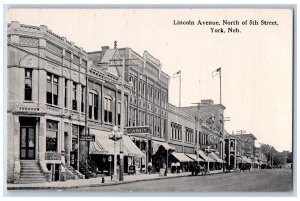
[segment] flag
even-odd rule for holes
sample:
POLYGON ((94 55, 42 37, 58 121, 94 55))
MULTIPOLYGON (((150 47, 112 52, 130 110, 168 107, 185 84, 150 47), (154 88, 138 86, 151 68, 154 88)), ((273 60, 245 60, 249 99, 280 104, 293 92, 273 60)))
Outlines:
POLYGON ((179 76, 177 75, 181 75, 181 70, 179 70, 179 71, 174 74, 173 73, 173 78, 175 78, 179 76))
POLYGON ((213 77, 221 73, 221 67, 217 69, 212 72, 212 77, 213 77))

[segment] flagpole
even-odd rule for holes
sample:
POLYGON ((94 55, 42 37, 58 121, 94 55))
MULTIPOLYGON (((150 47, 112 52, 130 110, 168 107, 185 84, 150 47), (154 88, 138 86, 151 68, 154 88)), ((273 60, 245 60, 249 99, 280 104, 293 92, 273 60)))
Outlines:
POLYGON ((180 74, 179 87, 179 107, 181 107, 181 71, 180 69, 180 74))
POLYGON ((222 104, 221 91, 221 74, 222 70, 221 72, 221 66, 220 68, 220 104, 222 104))

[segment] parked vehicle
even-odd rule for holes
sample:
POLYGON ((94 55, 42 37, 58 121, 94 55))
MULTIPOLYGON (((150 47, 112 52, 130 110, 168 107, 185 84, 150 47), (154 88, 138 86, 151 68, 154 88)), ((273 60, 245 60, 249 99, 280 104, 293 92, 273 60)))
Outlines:
POLYGON ((241 165, 240 170, 241 171, 249 170, 249 172, 251 168, 251 164, 246 163, 245 165, 245 163, 241 165))

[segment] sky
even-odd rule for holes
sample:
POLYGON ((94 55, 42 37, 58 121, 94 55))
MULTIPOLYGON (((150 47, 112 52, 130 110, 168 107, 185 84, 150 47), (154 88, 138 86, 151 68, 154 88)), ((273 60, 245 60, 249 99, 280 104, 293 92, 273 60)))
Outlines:
POLYGON ((189 106, 203 99, 213 99, 215 103, 219 103, 219 76, 212 77, 212 71, 220 67, 222 72, 222 103, 226 108, 224 117, 230 117, 230 121, 225 122, 225 129, 230 133, 243 129, 255 135, 258 143, 264 143, 272 145, 279 151, 287 150, 292 151, 292 47, 292 11, 287 9, 164 9, 29 9, 10 9, 8 13, 8 22, 15 21, 33 26, 45 25, 55 33, 66 38, 87 51, 99 51, 103 45, 113 47, 113 41, 118 40, 118 47, 129 47, 141 55, 146 50, 161 62, 163 71, 170 75, 169 102, 177 106, 179 102, 179 78, 172 78, 173 74, 180 70, 182 73, 181 106, 189 106), (174 25, 174 21, 194 21, 195 25, 174 25), (197 25, 198 20, 212 23, 217 21, 222 25, 197 25), (212 32, 210 28, 217 29, 222 28, 226 33, 212 32), (261 25, 261 20, 271 22, 275 25, 261 25), (233 21, 231 25, 223 25, 223 20, 233 21), (257 21, 259 25, 250 25, 250 20, 257 21), (229 33, 227 28, 232 28, 237 31, 229 33))

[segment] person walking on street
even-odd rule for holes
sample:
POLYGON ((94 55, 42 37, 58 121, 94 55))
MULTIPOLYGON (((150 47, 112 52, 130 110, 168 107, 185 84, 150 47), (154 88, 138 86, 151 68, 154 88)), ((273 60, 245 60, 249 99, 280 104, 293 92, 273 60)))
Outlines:
POLYGON ((148 164, 148 170, 149 176, 151 173, 152 167, 152 163, 150 161, 148 164))
POLYGON ((178 161, 176 164, 177 174, 180 173, 180 163, 178 161))

